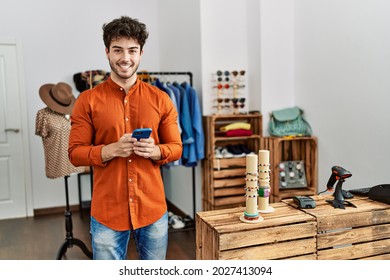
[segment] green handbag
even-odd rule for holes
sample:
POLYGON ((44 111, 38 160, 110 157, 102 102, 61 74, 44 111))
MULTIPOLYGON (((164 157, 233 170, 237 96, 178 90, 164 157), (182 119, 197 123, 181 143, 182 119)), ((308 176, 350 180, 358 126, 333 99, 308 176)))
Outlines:
POLYGON ((287 108, 279 110, 275 110, 271 112, 270 117, 269 126, 268 128, 270 135, 279 137, 288 136, 309 136, 313 133, 311 127, 308 122, 304 119, 303 114, 303 110, 297 107, 293 107, 291 108, 287 108))

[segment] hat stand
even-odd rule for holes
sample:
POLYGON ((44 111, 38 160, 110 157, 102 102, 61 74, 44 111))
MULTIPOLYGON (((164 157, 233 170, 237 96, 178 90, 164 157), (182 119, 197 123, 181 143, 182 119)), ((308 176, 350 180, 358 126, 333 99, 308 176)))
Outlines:
POLYGON ((65 240, 59 250, 57 256, 56 260, 61 260, 67 251, 68 248, 72 248, 74 244, 75 245, 78 246, 84 253, 88 258, 92 259, 92 254, 88 249, 86 245, 80 240, 75 238, 73 238, 73 234, 72 229, 73 231, 72 218, 72 214, 70 210, 69 204, 68 185, 68 179, 69 175, 68 175, 64 177, 65 181, 66 204, 65 218, 66 236, 65 240))

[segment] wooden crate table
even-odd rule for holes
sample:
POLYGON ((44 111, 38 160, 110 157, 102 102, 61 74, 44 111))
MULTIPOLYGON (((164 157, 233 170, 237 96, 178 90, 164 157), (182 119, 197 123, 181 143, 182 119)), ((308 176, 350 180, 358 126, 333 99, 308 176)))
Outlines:
MULTIPOLYGON (((325 200, 333 200, 333 196, 312 196, 316 201, 316 208, 312 209, 301 209, 306 213, 311 215, 317 219, 317 256, 319 260, 364 259, 390 259, 390 205, 374 201, 366 197, 356 197, 348 200, 355 204, 357 208, 348 206, 344 209, 336 209, 329 203, 325 200)), ((295 205, 291 198, 281 201, 291 206, 295 205)))
POLYGON ((246 259, 253 260, 260 259, 264 260, 269 259, 316 259, 316 234, 317 224, 314 217, 285 203, 280 202, 271 204, 275 209, 274 213, 262 214, 264 221, 254 224, 241 222, 239 218, 243 213, 246 207, 240 207, 228 209, 198 212, 196 216, 196 258, 199 260, 228 260, 237 259, 241 260, 246 259))

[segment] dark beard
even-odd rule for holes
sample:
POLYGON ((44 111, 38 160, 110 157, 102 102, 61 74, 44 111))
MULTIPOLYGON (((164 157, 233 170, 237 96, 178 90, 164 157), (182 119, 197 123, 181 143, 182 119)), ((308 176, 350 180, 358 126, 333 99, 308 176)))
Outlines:
POLYGON ((109 64, 112 71, 120 78, 124 80, 130 79, 132 77, 136 74, 139 66, 139 63, 137 66, 134 70, 135 71, 131 73, 130 76, 124 76, 117 72, 115 68, 116 67, 113 67, 114 64, 110 61, 109 60, 109 64))

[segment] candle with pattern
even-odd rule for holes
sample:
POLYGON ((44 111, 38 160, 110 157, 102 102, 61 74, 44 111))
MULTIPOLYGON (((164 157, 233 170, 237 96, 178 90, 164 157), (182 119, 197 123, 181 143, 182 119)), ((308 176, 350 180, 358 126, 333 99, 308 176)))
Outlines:
POLYGON ((245 187, 246 205, 244 215, 240 217, 241 220, 248 223, 254 223, 262 221, 264 219, 259 215, 258 210, 257 200, 258 192, 258 172, 257 168, 258 162, 258 155, 247 155, 246 158, 246 173, 245 171, 246 176, 245 180, 246 182, 245 187))
POLYGON ((259 178, 258 201, 258 209, 260 213, 267 213, 275 211, 269 204, 269 198, 271 193, 270 186, 270 164, 269 160, 270 156, 270 152, 267 150, 259 150, 259 161, 258 166, 259 178))

